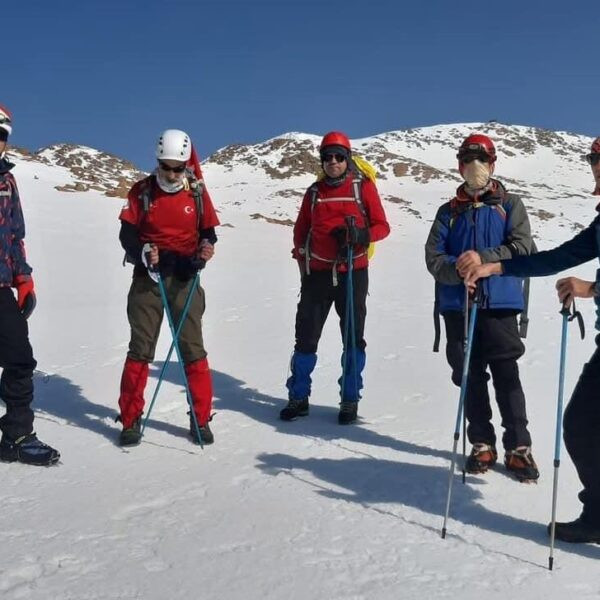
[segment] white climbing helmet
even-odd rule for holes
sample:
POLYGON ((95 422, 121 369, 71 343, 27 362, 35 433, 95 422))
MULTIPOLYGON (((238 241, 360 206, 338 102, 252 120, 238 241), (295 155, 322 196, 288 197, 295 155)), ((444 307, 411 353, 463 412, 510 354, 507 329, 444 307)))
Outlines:
POLYGON ((156 149, 156 157, 160 160, 167 160, 188 161, 191 156, 192 146, 190 138, 184 131, 173 129, 167 129, 159 137, 156 149))

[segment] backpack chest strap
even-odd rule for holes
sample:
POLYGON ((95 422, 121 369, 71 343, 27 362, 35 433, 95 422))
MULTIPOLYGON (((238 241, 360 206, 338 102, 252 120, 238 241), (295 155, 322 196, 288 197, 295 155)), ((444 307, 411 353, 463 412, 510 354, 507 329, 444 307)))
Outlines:
MULTIPOLYGON (((348 202, 353 200, 357 205, 367 227, 371 226, 363 203, 361 189, 363 178, 359 176, 355 176, 352 181, 353 193, 353 197, 334 197, 320 198, 319 193, 318 182, 313 183, 309 188, 310 196, 310 200, 311 218, 314 211, 315 206, 319 203, 348 202)), ((337 265, 340 259, 327 259, 319 256, 310 249, 312 233, 312 225, 307 234, 306 241, 302 250, 305 258, 305 270, 306 274, 310 274, 310 259, 314 258, 320 261, 332 264, 332 268, 334 285, 337 285, 337 265)), ((358 258, 364 256, 367 252, 362 252, 353 258, 358 258)))

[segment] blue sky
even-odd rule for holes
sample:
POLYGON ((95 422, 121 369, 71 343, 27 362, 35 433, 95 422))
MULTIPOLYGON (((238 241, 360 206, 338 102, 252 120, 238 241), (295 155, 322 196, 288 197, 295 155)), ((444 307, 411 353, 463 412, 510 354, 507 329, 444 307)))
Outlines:
POLYGON ((84 1, 4 2, 1 13, 2 49, 0 101, 14 112, 14 134, 10 142, 33 149, 59 141, 84 144, 118 154, 147 169, 152 165, 154 141, 161 130, 172 127, 186 129, 204 156, 229 143, 255 143, 287 131, 319 133, 341 128, 354 138, 408 127, 492 119, 593 135, 599 135, 600 61, 600 4, 585 1, 574 3, 555 2, 389 1, 204 0, 84 1))

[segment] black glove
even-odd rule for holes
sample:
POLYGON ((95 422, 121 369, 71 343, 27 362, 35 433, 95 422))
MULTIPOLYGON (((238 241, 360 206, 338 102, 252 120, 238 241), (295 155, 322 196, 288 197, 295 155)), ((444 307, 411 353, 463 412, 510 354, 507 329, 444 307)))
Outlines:
POLYGON ((197 271, 204 269, 206 265, 206 261, 198 256, 195 256, 190 259, 190 262, 191 268, 197 271))
POLYGON ((362 228, 355 225, 351 225, 349 226, 342 226, 334 228, 331 232, 331 234, 336 240, 340 249, 346 248, 349 244, 367 247, 370 242, 370 233, 368 228, 362 228))
POLYGON ((204 268, 206 263, 203 259, 195 256, 190 257, 178 256, 174 264, 173 273, 176 278, 182 281, 186 281, 194 277, 198 271, 204 268))

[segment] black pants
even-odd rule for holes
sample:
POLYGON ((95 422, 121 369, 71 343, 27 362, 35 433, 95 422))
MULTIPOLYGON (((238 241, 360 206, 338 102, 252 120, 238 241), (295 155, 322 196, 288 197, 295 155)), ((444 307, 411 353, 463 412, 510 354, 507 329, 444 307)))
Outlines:
MULTIPOLYGON (((316 353, 321 334, 332 304, 334 304, 340 321, 340 327, 343 338, 345 321, 346 305, 347 273, 338 273, 338 285, 334 287, 331 270, 326 271, 313 271, 308 275, 304 276, 301 288, 301 295, 297 310, 295 332, 295 351, 305 353, 316 353)), ((365 350, 364 330, 366 315, 366 299, 368 291, 368 268, 353 271, 353 293, 356 349, 365 350)))
POLYGON ((566 447, 574 463, 584 488, 579 497, 584 506, 583 512, 585 517, 596 523, 600 526, 600 334, 596 338, 597 348, 589 361, 585 365, 564 414, 564 439, 566 447))
MULTIPOLYGON (((496 436, 491 422, 492 412, 487 383, 490 377, 487 371, 489 367, 502 420, 502 425, 505 430, 502 439, 504 449, 510 450, 520 446, 531 446, 531 438, 527 428, 527 422, 525 399, 519 376, 517 360, 524 352, 524 347, 519 336, 516 316, 513 311, 497 310, 478 310, 474 335, 465 401, 465 412, 468 423, 467 436, 471 443, 484 443, 496 445, 496 436)), ((459 387, 461 383, 464 354, 464 314, 457 311, 449 311, 443 315, 445 320, 447 340, 446 353, 447 359, 452 369, 452 381, 459 387)))
POLYGON ((37 364, 33 357, 32 349, 28 337, 28 329, 27 322, 20 311, 11 289, 3 286, 0 290, 0 366, 3 370, 0 380, 0 397, 6 405, 6 413, 0 420, 0 428, 4 434, 13 439, 32 432, 34 415, 30 407, 33 397, 33 372, 37 364))

